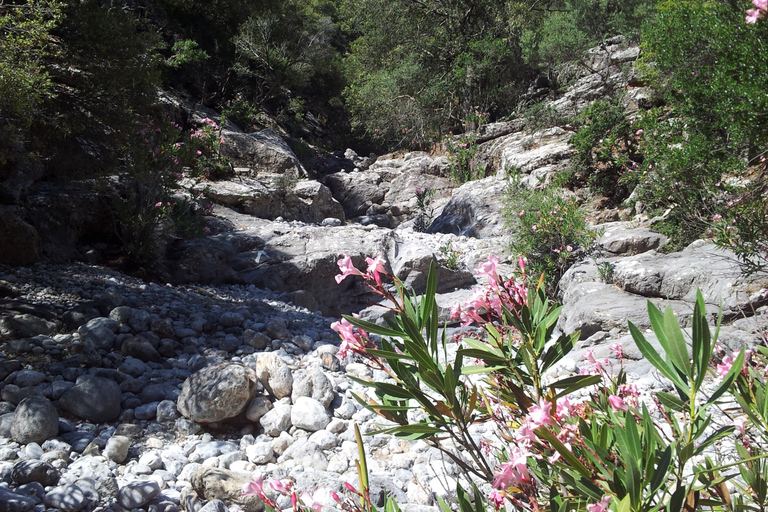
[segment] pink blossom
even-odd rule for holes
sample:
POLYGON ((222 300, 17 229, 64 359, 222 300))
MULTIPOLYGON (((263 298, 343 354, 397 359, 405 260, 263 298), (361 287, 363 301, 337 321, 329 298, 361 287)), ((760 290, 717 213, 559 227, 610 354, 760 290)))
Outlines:
POLYGON ((734 425, 739 432, 743 435, 747 434, 746 433, 746 426, 748 422, 748 418, 746 416, 742 416, 734 420, 734 425))
POLYGON ((280 480, 276 479, 271 479, 269 482, 270 487, 275 491, 281 494, 286 495, 289 493, 292 486, 292 483, 289 481, 287 484, 280 480))
POLYGON ((510 461, 500 464, 500 469, 494 476, 492 487, 499 489, 505 489, 512 485, 518 485, 526 483, 530 481, 530 476, 527 465, 527 457, 532 454, 526 449, 521 449, 515 446, 510 446, 510 461))
POLYGON ((300 498, 303 504, 313 510, 313 512, 320 512, 322 508, 331 498, 330 490, 323 488, 319 488, 312 494, 306 491, 302 492, 300 498))
POLYGON ((453 320, 458 319, 460 318, 461 310, 462 312, 461 304, 457 302, 452 305, 450 312, 450 319, 453 320))
POLYGON ((378 273, 386 273, 385 266, 386 262, 380 253, 375 259, 371 258, 366 258, 366 263, 368 264, 367 271, 367 276, 374 279, 377 284, 380 285, 382 284, 380 274, 378 273))
POLYGON ((353 266, 350 255, 344 255, 342 259, 338 260, 337 264, 342 272, 342 274, 334 276, 337 283, 338 284, 348 276, 351 275, 356 275, 363 276, 362 272, 361 272, 353 266))
POLYGON ((727 374, 729 372, 734 361, 728 356, 724 356, 721 364, 716 365, 716 371, 719 378, 723 379, 727 374))
POLYGON ((752 0, 752 4, 758 9, 762 11, 768 11, 768 0, 752 0))
POLYGON ((345 359, 349 351, 359 351, 364 349, 365 345, 360 334, 354 332, 352 323, 343 318, 340 322, 333 322, 330 327, 339 334, 342 340, 337 356, 341 359, 345 359))
POLYGON ((353 485, 348 482, 345 481, 344 484, 347 489, 351 492, 356 493, 354 494, 359 494, 359 492, 353 485))
POLYGON ((520 428, 516 431, 515 440, 519 443, 529 443, 536 442, 538 439, 533 430, 528 422, 522 424, 520 428))
POLYGON ((252 495, 261 496, 264 494, 263 487, 263 479, 261 475, 253 481, 246 483, 243 487, 242 494, 243 496, 252 495))
POLYGON ((495 510, 500 510, 504 503, 504 496, 498 491, 494 489, 490 492, 489 496, 489 500, 494 506, 495 510))
POLYGON ((636 135, 639 136, 643 134, 644 132, 644 130, 643 129, 639 129, 636 131, 636 135))
POLYGON ((611 501, 611 495, 604 495, 600 502, 591 504, 586 507, 588 512, 606 512, 611 501))
POLYGON ((614 411, 627 411, 628 407, 620 396, 616 395, 610 395, 608 399, 609 402, 614 411))
POLYGON ((717 214, 712 217, 713 222, 718 222, 722 221, 722 215, 718 214, 717 214))
POLYGON ((160 201, 161 202, 157 202, 155 205, 155 207, 162 207, 163 203, 160 201))
POLYGON ((544 398, 540 396, 538 406, 531 406, 529 409, 527 418, 534 430, 535 429, 544 425, 554 424, 551 413, 552 403, 548 401, 544 398))
POLYGON ((497 271, 497 264, 501 261, 498 257, 494 255, 489 256, 487 261, 482 263, 477 267, 476 272, 478 274, 487 276, 491 284, 498 282, 499 278, 497 271))
POLYGON ((556 415, 560 418, 573 416, 579 405, 579 404, 571 402, 568 396, 566 396, 556 402, 556 415))
POLYGON ((202 152, 199 150, 196 151, 196 156, 198 156, 198 157, 202 155, 202 152))

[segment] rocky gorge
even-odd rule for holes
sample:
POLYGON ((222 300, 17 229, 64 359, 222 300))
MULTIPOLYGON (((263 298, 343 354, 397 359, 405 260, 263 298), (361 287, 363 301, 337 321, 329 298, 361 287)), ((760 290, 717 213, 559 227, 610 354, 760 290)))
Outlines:
MULTIPOLYGON (((365 257, 382 254, 392 273, 417 291, 423 288, 430 263, 438 265, 438 304, 450 336, 462 330, 448 319, 451 305, 469 297, 479 280, 472 271, 491 254, 499 254, 509 271, 517 256, 507 254, 503 218, 506 169, 515 167, 529 188, 548 183, 574 154, 568 125, 531 131, 523 118, 479 127, 477 161, 486 166, 488 177, 457 186, 448 178, 450 162, 445 156, 419 152, 360 158, 354 151, 315 158, 310 172, 285 139, 269 129, 248 135, 229 125, 223 132, 225 153, 236 164, 234 179, 185 184, 213 205, 207 237, 170 243, 157 268, 161 281, 149 282, 104 268, 99 242, 66 243, 78 239, 78 230, 98 224, 99 204, 85 199, 77 211, 62 207, 80 196, 41 189, 30 209, 58 211, 57 216, 24 217, 18 209, 7 208, 0 214, 3 249, 0 277, 0 512, 135 510, 158 512, 264 509, 260 499, 241 496, 242 486, 256 476, 294 479, 299 490, 322 487, 341 492, 345 481, 356 483, 354 424, 364 433, 376 431, 381 420, 352 397, 368 391, 348 377, 382 380, 386 377, 352 357, 338 358, 338 335, 329 328, 341 313, 357 312, 363 318, 380 323, 387 311, 359 280, 334 281, 338 259, 347 254, 360 267, 365 257), (415 231, 416 189, 435 189, 433 218, 426 233, 415 231), (296 186, 285 186, 285 173, 297 176, 296 186), (77 252, 86 263, 63 262, 77 252)), ((721 343, 731 348, 763 344, 768 336, 768 277, 742 277, 736 256, 702 240, 677 253, 661 252, 667 241, 641 212, 616 209, 594 213, 592 221, 601 233, 594 253, 582 257, 562 278, 559 286, 563 309, 558 328, 565 333, 581 331, 579 346, 551 371, 558 375, 577 374, 586 350, 618 364, 609 346, 622 344, 628 376, 644 393, 665 385, 627 335, 627 320, 648 331, 646 301, 671 307, 683 324, 690 317, 696 290, 701 288, 712 320, 723 311, 721 343)), ((375 503, 393 495, 407 511, 437 511, 435 498, 451 496, 461 471, 425 442, 408 442, 383 433, 365 437, 375 503)), ((552 109, 572 113, 612 91, 624 90, 627 110, 642 108, 654 99, 629 66, 639 52, 617 40, 590 53, 591 60, 566 91, 547 100, 552 109)), ((478 425, 472 435, 489 439, 495 435, 492 425, 478 425)), ((189 116, 217 115, 193 108, 189 116)))

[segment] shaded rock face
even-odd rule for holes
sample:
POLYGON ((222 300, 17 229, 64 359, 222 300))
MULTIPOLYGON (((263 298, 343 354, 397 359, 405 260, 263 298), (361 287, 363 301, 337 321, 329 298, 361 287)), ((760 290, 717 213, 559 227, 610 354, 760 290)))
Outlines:
POLYGON ((232 160, 238 165, 252 168, 257 171, 263 170, 281 174, 292 171, 297 176, 306 175, 305 171, 298 159, 284 139, 270 129, 265 129, 258 132, 246 134, 229 130, 223 130, 222 135, 224 142, 221 147, 222 155, 232 160))
POLYGON ((502 214, 504 203, 504 196, 507 186, 506 181, 495 176, 491 176, 480 180, 468 182, 453 191, 452 197, 442 210, 441 214, 432 222, 427 231, 429 233, 447 233, 479 238, 499 237, 504 233, 502 214))
POLYGON ((92 377, 77 384, 63 394, 59 402, 62 409, 80 418, 94 422, 108 422, 117 419, 121 411, 122 393, 116 381, 101 377, 92 377))
POLYGON ((223 363, 218 365, 205 368, 193 374, 184 382, 181 393, 177 400, 177 407, 180 413, 190 420, 199 423, 212 423, 235 417, 244 411, 255 395, 257 378, 254 370, 239 364, 223 363))
POLYGON ((0 246, 2 250, 0 254, 0 263, 12 265, 30 265, 40 260, 40 237, 36 229, 20 217, 16 208, 0 207, 0 246))
POLYGON ((219 204, 227 205, 253 216, 266 219, 280 218, 318 224, 327 218, 336 218, 342 221, 345 219, 343 208, 333 197, 330 190, 319 182, 310 180, 301 180, 289 187, 282 186, 274 176, 262 178, 241 177, 234 181, 225 181, 211 182, 199 187, 199 192, 219 204))

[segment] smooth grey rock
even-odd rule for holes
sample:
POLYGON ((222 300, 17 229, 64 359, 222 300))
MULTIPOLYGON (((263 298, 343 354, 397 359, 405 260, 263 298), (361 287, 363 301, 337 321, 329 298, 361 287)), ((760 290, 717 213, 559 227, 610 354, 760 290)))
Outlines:
POLYGON ((297 399, 291 410, 291 423, 296 427, 312 432, 323 429, 330 421, 330 417, 325 408, 320 402, 310 397, 302 396, 297 399))
POLYGON ((54 405, 47 399, 43 397, 31 396, 21 401, 16 409, 11 428, 11 437, 16 441, 23 444, 30 443, 42 443, 58 434, 59 426, 59 415, 54 405))
POLYGON ((292 425, 291 420, 291 414, 292 406, 290 405, 278 403, 260 419, 260 423, 266 434, 275 437, 279 436, 282 432, 286 432, 292 425))
POLYGON ((638 254, 657 249, 669 242, 665 235, 651 231, 648 227, 633 227, 625 222, 614 222, 597 226, 595 228, 604 230, 603 234, 597 241, 597 245, 607 251, 613 254, 638 254))
POLYGON ((274 461, 274 451, 270 443, 266 442, 258 442, 247 447, 245 451, 248 461, 258 465, 262 465, 274 461))
POLYGON ((84 508, 88 504, 88 500, 84 492, 77 485, 71 484, 55 487, 45 494, 44 503, 48 507, 58 509, 67 512, 78 512, 84 508))
POLYGON ((7 512, 28 512, 34 509, 37 503, 34 497, 26 496, 13 492, 6 487, 0 486, 0 511, 7 512))
POLYGON ((78 328, 78 332, 82 340, 89 344, 98 350, 111 350, 115 339, 115 334, 119 326, 118 322, 109 318, 103 317, 99 317, 91 320, 78 328))
POLYGON ((246 411, 246 416, 250 422, 258 422, 268 411, 272 409, 272 402, 265 397, 257 396, 250 402, 246 411))
POLYGON ((161 423, 177 419, 180 415, 177 409, 175 401, 170 400, 164 400, 158 403, 156 411, 156 420, 161 423))
POLYGON ((287 364, 274 352, 259 354, 257 359, 255 371, 258 379, 271 395, 279 399, 290 396, 293 384, 293 376, 291 371, 287 364))
POLYGON ((126 459, 130 450, 131 444, 131 439, 125 436, 117 435, 110 438, 107 442, 103 452, 103 455, 109 459, 121 465, 126 459))
POLYGON ((200 508, 198 512, 228 512, 229 510, 226 505, 223 501, 217 499, 213 499, 200 508))
POLYGON ((117 496, 117 501, 119 505, 127 509, 141 508, 148 503, 158 495, 159 495, 161 490, 158 483, 154 481, 137 481, 128 483, 119 489, 117 496))
POLYGON ((329 407, 335 396, 332 384, 326 375, 318 367, 314 366, 308 369, 300 369, 293 373, 293 383, 291 397, 295 404, 299 397, 305 396, 313 398, 322 404, 325 409, 329 407))
POLYGON ((227 363, 205 368, 193 374, 185 381, 180 395, 177 401, 177 408, 182 415, 195 422, 204 423, 218 422, 236 416, 243 412, 255 395, 257 388, 257 381, 256 372, 244 365, 227 363))
POLYGON ((32 482, 37 482, 44 486, 49 486, 56 485, 60 477, 60 473, 51 464, 37 460, 25 460, 14 463, 11 475, 12 480, 19 484, 24 484, 32 482))
POLYGON ((247 496, 242 495, 243 486, 251 480, 249 475, 216 468, 201 467, 192 477, 191 482, 193 488, 199 497, 206 500, 212 500, 216 499, 239 506, 246 512, 260 512, 264 510, 264 502, 256 496, 251 495, 247 496))
POLYGON ((235 312, 224 312, 219 319, 219 323, 225 328, 232 327, 238 327, 243 324, 244 318, 242 314, 235 312))
POLYGON ((14 384, 20 387, 24 387, 35 386, 45 381, 46 377, 45 373, 34 370, 20 370, 16 375, 14 379, 14 384))
POLYGON ((108 422, 117 419, 121 411, 122 393, 117 383, 109 379, 98 377, 93 377, 77 384, 62 395, 59 403, 63 409, 80 418, 97 423, 108 422))

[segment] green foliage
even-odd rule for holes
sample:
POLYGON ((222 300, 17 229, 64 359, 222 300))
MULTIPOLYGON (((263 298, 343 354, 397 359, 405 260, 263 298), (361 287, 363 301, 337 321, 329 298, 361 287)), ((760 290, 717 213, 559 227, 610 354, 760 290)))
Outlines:
POLYGON ((431 204, 435 193, 435 189, 428 188, 422 189, 417 187, 416 192, 416 206, 417 214, 414 225, 414 230, 418 232, 426 232, 432 220, 434 209, 431 204))
POLYGON ((542 15, 527 26, 522 36, 523 51, 527 62, 537 68, 550 67, 571 60, 578 60, 585 50, 598 44, 608 37, 622 35, 633 41, 638 41, 641 26, 653 16, 656 2, 652 0, 563 0, 549 3, 542 15))
POLYGON ((519 182, 519 177, 513 177, 507 193, 506 220, 510 230, 510 245, 513 253, 525 256, 533 275, 545 274, 548 278, 548 291, 553 292, 559 279, 574 262, 579 251, 590 251, 596 237, 596 232, 588 227, 583 213, 576 200, 572 197, 566 196, 552 186, 541 188, 528 189, 519 182))
MULTIPOLYGON (((336 326, 346 344, 367 363, 389 374, 387 379, 372 381, 354 379, 372 390, 369 398, 357 396, 364 406, 395 425, 370 434, 389 433, 408 439, 422 439, 445 452, 473 482, 486 481, 495 489, 486 501, 472 482, 473 497, 459 484, 456 492, 461 512, 474 512, 507 503, 523 510, 651 512, 680 512, 700 509, 725 510, 760 510, 768 500, 765 444, 767 437, 766 369, 768 352, 763 346, 755 357, 743 349, 728 357, 717 344, 719 325, 712 333, 702 293, 697 292, 689 335, 684 334, 673 311, 648 304, 649 319, 658 344, 651 344, 632 322, 628 327, 640 353, 671 385, 672 392, 658 391, 651 398, 657 411, 653 415, 635 387, 627 383, 624 370, 587 352, 579 376, 554 380, 541 377, 573 349, 579 334, 553 336, 561 308, 549 302, 540 286, 528 289, 497 274, 498 258, 491 258, 477 270, 488 277, 488 286, 455 312, 483 329, 463 339, 454 361, 448 357, 447 342, 436 323, 434 268, 430 269, 425 295, 414 298, 396 278, 397 298, 383 285, 378 271, 359 272, 372 288, 392 301, 395 315, 386 328, 354 317, 345 317, 349 329, 336 326), (500 437, 483 452, 466 430, 475 422, 495 420, 500 437), (734 425, 714 424, 713 411, 722 407, 721 400, 729 404, 727 412, 738 416, 734 425), (713 460, 716 446, 732 441, 736 446, 737 460, 713 460), (576 403, 568 396, 579 390, 589 393, 588 400, 576 403), (382 337, 380 348, 372 346, 368 332, 382 337), (731 482, 740 491, 732 497, 725 482, 731 482), (481 385, 467 378, 476 375, 488 377, 481 385), (717 378, 712 381, 712 365, 717 365, 717 378), (730 469, 738 467, 740 481, 730 469)), ((359 469, 361 487, 365 488, 365 454, 361 451, 359 469)), ((623 365, 623 348, 619 345, 611 347, 619 365, 623 365)), ((351 273, 344 260, 339 263, 346 277, 351 273)), ((441 500, 440 509, 447 512, 451 509, 441 500)), ((368 510, 364 499, 357 510, 368 510)))
POLYGON ((622 178, 629 169, 637 168, 642 160, 642 155, 638 153, 638 146, 632 126, 624 114, 624 109, 619 103, 599 100, 593 103, 578 115, 575 121, 578 130, 569 140, 579 152, 573 163, 576 174, 595 192, 620 202, 628 196, 630 191, 626 183, 622 178))
POLYGON ((768 33, 763 24, 749 25, 744 22, 744 4, 726 1, 686 0, 660 3, 656 21, 646 31, 644 41, 648 68, 657 88, 664 92, 668 111, 649 113, 645 120, 646 126, 642 150, 647 155, 644 165, 633 179, 638 188, 638 198, 659 211, 672 208, 666 220, 667 229, 681 231, 683 243, 702 235, 713 217, 720 214, 732 228, 728 235, 715 238, 718 242, 735 250, 745 262, 760 265, 764 259, 760 252, 765 245, 764 218, 758 219, 743 212, 762 211, 764 182, 760 172, 747 172, 747 163, 755 163, 768 148, 768 98, 763 91, 768 80, 768 62, 764 57, 768 49, 768 33), (742 205, 735 209, 726 208, 729 202, 742 205))
POLYGON ((445 137, 444 142, 448 155, 451 177, 457 184, 462 184, 470 181, 485 178, 485 164, 473 162, 474 157, 477 151, 476 136, 473 134, 456 137, 450 134, 445 137))
POLYGON ((131 139, 125 159, 123 172, 119 175, 118 192, 114 197, 115 227, 116 234, 122 242, 125 254, 132 263, 142 264, 157 258, 158 241, 163 227, 167 231, 174 231, 173 219, 182 227, 177 234, 187 236, 200 234, 203 226, 188 219, 195 213, 195 209, 189 201, 173 198, 172 194, 182 176, 182 168, 193 163, 195 150, 189 145, 179 142, 181 131, 178 126, 170 124, 159 125, 151 120, 136 127, 137 132, 131 139))
POLYGON ((459 253, 452 247, 452 243, 449 241, 439 248, 440 258, 439 260, 440 264, 452 270, 458 270, 462 266, 459 260, 459 253))
POLYGON ((184 40, 175 42, 172 48, 173 54, 166 62, 169 67, 174 68, 178 68, 188 63, 199 62, 209 59, 210 57, 204 50, 200 49, 198 44, 194 41, 190 40, 184 40))
MULTIPOLYGON (((24 3, 0 3, 0 168, 3 168, 19 149, 17 145, 23 142, 34 116, 38 114, 41 103, 53 94, 53 84, 45 66, 45 61, 57 54, 52 31, 61 20, 62 3, 55 0, 34 0, 24 3)), ((0 178, 4 178, 4 173, 0 172, 0 178)))
POLYGON ((352 116, 352 128, 371 137, 384 147, 418 147, 435 140, 475 112, 489 112, 491 108, 510 111, 518 92, 526 86, 532 72, 522 63, 518 31, 511 4, 486 0, 470 2, 414 2, 406 0, 346 0, 341 3, 345 27, 351 38, 350 53, 345 62, 348 86, 344 95, 352 116))

